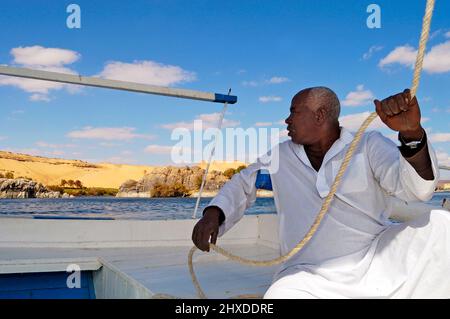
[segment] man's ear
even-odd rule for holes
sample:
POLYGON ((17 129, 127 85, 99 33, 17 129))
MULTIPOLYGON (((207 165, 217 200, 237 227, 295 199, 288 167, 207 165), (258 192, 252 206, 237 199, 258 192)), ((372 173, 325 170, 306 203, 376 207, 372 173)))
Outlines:
POLYGON ((321 125, 326 119, 328 115, 327 111, 326 111, 325 107, 321 107, 316 110, 314 115, 315 121, 317 124, 321 125))

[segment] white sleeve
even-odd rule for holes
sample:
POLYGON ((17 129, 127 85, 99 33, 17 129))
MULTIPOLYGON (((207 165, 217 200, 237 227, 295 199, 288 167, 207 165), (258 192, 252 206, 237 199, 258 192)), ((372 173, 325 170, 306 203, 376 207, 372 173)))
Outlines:
POLYGON ((368 142, 369 162, 375 177, 383 189, 389 194, 408 202, 415 201, 427 201, 431 199, 439 179, 439 170, 436 155, 428 138, 427 142, 428 150, 431 162, 434 178, 433 180, 425 180, 418 174, 414 168, 401 154, 397 146, 390 140, 382 135, 378 132, 371 132, 368 138, 368 142))
POLYGON ((218 193, 209 204, 220 207, 225 215, 225 220, 219 228, 219 237, 225 233, 243 217, 245 210, 251 206, 256 199, 256 188, 255 184, 258 170, 262 167, 260 163, 254 163, 233 176, 231 180, 224 184, 218 193))

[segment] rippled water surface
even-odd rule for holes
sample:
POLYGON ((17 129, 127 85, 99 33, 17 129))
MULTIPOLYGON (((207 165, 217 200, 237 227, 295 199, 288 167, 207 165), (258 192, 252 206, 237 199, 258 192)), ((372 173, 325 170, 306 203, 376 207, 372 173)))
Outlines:
MULTIPOLYGON (((80 197, 68 199, 0 199, 0 216, 46 216, 83 217, 105 217, 117 219, 141 219, 152 220, 175 219, 187 219, 192 217, 193 212, 196 202, 196 198, 138 198, 88 197, 80 197)), ((273 198, 258 198, 252 208, 246 210, 246 214, 272 214, 276 212, 275 208, 273 198)), ((430 203, 440 206, 444 197, 450 198, 450 192, 435 193, 430 203)), ((203 209, 210 202, 211 198, 202 198, 197 215, 200 216, 203 209)))
MULTIPOLYGON (((56 215, 70 217, 111 217, 117 219, 144 219, 151 220, 174 219, 187 219, 192 217, 196 201, 196 198, 125 198, 103 197, 77 197, 79 198, 61 199, 4 199, 0 200, 0 216, 31 216, 35 215, 44 216, 51 216, 56 215)), ((275 213, 274 203, 272 198, 258 198, 253 207, 246 212, 248 214, 264 214, 275 213)), ((197 216, 201 216, 203 210, 210 202, 212 198, 203 198, 198 209, 197 216)))

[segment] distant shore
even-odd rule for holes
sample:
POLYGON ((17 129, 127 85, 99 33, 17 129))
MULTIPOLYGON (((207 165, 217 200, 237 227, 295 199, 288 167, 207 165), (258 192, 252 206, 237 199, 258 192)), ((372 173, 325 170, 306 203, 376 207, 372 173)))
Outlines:
MULTIPOLYGON (((113 188, 118 189, 125 181, 130 179, 137 180, 141 179, 145 175, 169 166, 170 165, 138 165, 124 164, 102 163, 93 163, 80 160, 70 159, 52 158, 9 152, 0 150, 0 175, 10 173, 17 177, 24 177, 45 185, 60 185, 61 180, 80 180, 83 186, 90 188, 113 188)), ((245 164, 241 162, 229 162, 215 161, 211 163, 210 172, 215 170, 222 172, 230 168, 236 168, 245 164)), ((189 165, 192 166, 197 166, 203 169, 207 166, 205 162, 189 165)))

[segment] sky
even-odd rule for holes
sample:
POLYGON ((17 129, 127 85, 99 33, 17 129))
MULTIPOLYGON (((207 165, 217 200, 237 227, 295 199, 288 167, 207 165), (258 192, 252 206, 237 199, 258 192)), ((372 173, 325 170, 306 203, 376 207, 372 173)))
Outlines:
MULTIPOLYGON (((373 99, 382 99, 410 87, 426 0, 408 1, 347 0, 343 1, 255 1, 251 0, 207 1, 144 0, 126 1, 75 1, 2 0, 0 4, 0 64, 88 76, 92 76, 224 94, 231 88, 232 94, 238 96, 238 103, 228 107, 223 126, 230 128, 279 128, 281 140, 287 139, 284 121, 288 114, 292 96, 301 89, 313 86, 328 86, 336 92, 341 101, 341 124, 355 131, 374 108, 373 99), (69 28, 67 8, 72 2, 80 7, 80 28, 69 28), (366 9, 374 2, 380 8, 380 28, 369 28, 366 21, 373 12, 366 9)), ((193 132, 193 120, 203 120, 204 127, 216 127, 221 104, 7 77, 0 77, 0 149, 35 155, 100 162, 154 165, 172 164, 171 150, 177 141, 170 137, 175 128, 184 127, 193 132)), ((437 0, 418 95, 422 116, 422 124, 426 129, 442 165, 450 165, 450 2, 437 0)), ((393 140, 396 135, 377 120, 371 126, 393 140)))

